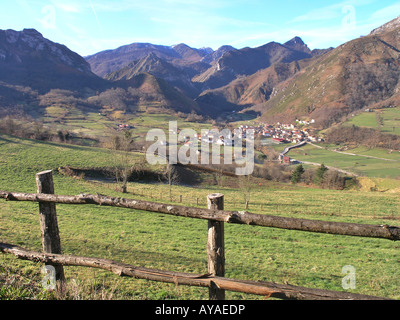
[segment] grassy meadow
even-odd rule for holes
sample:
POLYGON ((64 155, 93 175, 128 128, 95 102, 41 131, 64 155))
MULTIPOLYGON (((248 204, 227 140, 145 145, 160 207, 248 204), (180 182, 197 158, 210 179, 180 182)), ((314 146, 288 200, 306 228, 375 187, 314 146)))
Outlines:
MULTIPOLYGON (((226 276, 233 278, 270 281, 331 290, 341 290, 342 268, 348 264, 356 268, 356 289, 351 292, 399 299, 400 273, 398 266, 400 259, 400 247, 398 243, 385 240, 336 236, 239 225, 226 225, 226 276)), ((203 221, 124 209, 87 205, 76 206, 66 205, 57 205, 57 210, 63 254, 106 258, 143 267, 185 272, 207 273, 207 222, 203 221)), ((206 196, 211 193, 220 192, 225 194, 225 209, 230 210, 244 210, 243 195, 239 188, 223 186, 207 186, 206 182, 195 186, 173 186, 173 200, 167 198, 169 185, 158 182, 149 183, 139 182, 129 182, 127 195, 117 192, 114 184, 102 182, 95 183, 62 175, 57 172, 57 167, 69 165, 76 167, 100 167, 110 165, 110 152, 104 149, 34 141, 0 134, 0 189, 17 192, 35 192, 35 173, 53 168, 56 194, 73 195, 84 193, 95 193, 168 203, 178 203, 182 194, 182 205, 195 206, 206 207, 206 196)), ((399 225, 400 202, 399 193, 326 190, 257 180, 251 193, 249 212, 301 218, 361 223, 399 225)), ((106 271, 75 267, 65 267, 68 284, 68 299, 208 299, 208 289, 179 286, 119 277, 106 271)), ((0 241, 39 251, 41 247, 38 207, 36 203, 0 201, 0 241)), ((40 284, 43 276, 40 272, 42 265, 18 260, 10 255, 1 254, 0 259, 0 299, 53 299, 54 295, 45 291, 40 284)), ((263 297, 227 292, 227 299, 259 299, 263 297)), ((132 162, 143 156, 132 154, 132 162)))
MULTIPOLYGON (((292 158, 297 160, 320 164, 323 164, 354 173, 358 175, 373 178, 399 179, 400 175, 400 152, 393 151, 393 152, 383 149, 369 149, 362 146, 344 151, 334 152, 340 150, 339 146, 329 145, 325 144, 313 145, 309 144, 300 148, 291 150, 288 155, 292 158)), ((273 147, 280 152, 285 146, 280 145, 273 147)), ((400 188, 400 179, 399 186, 400 188)))
POLYGON ((126 124, 134 127, 134 137, 144 139, 149 130, 157 128, 162 130, 168 135, 170 121, 177 121, 179 129, 191 128, 198 133, 203 129, 211 129, 210 125, 195 122, 191 122, 179 117, 165 113, 153 114, 146 113, 145 111, 139 111, 134 114, 126 114, 119 111, 107 115, 103 113, 89 112, 83 112, 77 109, 68 109, 68 113, 64 108, 58 107, 50 107, 46 109, 47 115, 42 118, 45 125, 50 127, 55 125, 55 121, 57 121, 57 128, 67 130, 79 136, 83 136, 101 138, 107 137, 116 129, 118 124, 126 124))
POLYGON ((365 127, 369 128, 378 129, 383 133, 391 134, 400 135, 400 107, 390 108, 374 110, 373 112, 362 112, 349 119, 344 125, 354 125, 360 127, 365 127))

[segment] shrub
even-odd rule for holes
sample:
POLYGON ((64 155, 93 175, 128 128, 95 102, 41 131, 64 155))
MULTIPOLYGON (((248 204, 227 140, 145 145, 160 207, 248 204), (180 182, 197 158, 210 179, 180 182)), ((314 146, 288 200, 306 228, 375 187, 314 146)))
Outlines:
POLYGON ((296 167, 296 168, 293 172, 291 178, 291 182, 294 184, 299 183, 301 179, 303 174, 305 171, 302 165, 300 165, 296 167))

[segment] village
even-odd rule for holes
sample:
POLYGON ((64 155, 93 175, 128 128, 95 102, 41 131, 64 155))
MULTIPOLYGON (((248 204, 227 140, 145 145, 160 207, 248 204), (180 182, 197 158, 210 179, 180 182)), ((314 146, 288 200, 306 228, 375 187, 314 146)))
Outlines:
MULTIPOLYGON (((276 160, 286 165, 296 164, 297 161, 287 156, 290 150, 303 146, 308 142, 314 143, 319 142, 324 142, 323 138, 317 135, 311 125, 315 123, 314 118, 309 121, 297 120, 290 124, 278 122, 274 124, 261 123, 255 124, 243 124, 231 130, 219 130, 215 128, 208 130, 204 130, 200 133, 193 132, 189 135, 179 138, 179 142, 188 147, 195 145, 197 149, 200 144, 212 144, 222 146, 235 147, 235 139, 240 139, 244 142, 250 140, 259 142, 259 146, 275 145, 280 144, 287 144, 288 146, 284 148, 276 160)), ((169 128, 169 135, 180 135, 183 131, 175 126, 169 128)), ((134 128, 132 125, 117 123, 118 130, 128 130, 134 128)), ((160 143, 165 146, 171 145, 166 136, 160 143)), ((177 136, 172 140, 177 141, 177 136)), ((200 154, 199 149, 196 153, 200 154)), ((243 146, 247 145, 243 142, 243 146)))
MULTIPOLYGON (((248 137, 248 131, 254 133, 254 139, 260 139, 265 142, 268 139, 270 143, 277 144, 282 144, 291 143, 298 144, 305 141, 316 142, 323 142, 324 139, 315 134, 315 130, 308 127, 311 124, 315 123, 315 120, 308 121, 296 120, 296 125, 292 124, 283 124, 279 122, 275 124, 271 124, 261 123, 257 125, 241 125, 234 131, 239 135, 238 138, 247 139, 248 137)), ((225 137, 221 135, 216 136, 216 130, 211 130, 202 135, 198 135, 198 139, 204 142, 213 143, 221 145, 232 145, 232 136, 225 137)))
POLYGON ((262 123, 257 126, 242 125, 238 128, 244 132, 248 130, 254 130, 255 138, 259 137, 264 138, 271 138, 274 143, 293 143, 297 144, 304 141, 319 142, 323 142, 322 138, 315 134, 315 130, 305 127, 316 122, 312 119, 311 121, 296 120, 296 125, 292 124, 283 124, 279 122, 273 125, 271 124, 266 124, 262 123))

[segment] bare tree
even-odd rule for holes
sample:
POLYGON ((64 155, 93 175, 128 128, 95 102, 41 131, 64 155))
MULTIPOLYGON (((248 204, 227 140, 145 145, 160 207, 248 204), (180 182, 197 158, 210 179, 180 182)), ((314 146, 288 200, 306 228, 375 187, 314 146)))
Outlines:
POLYGON ((243 196, 245 204, 245 209, 248 210, 251 197, 251 193, 253 188, 253 178, 251 175, 248 175, 244 176, 239 176, 239 186, 243 196))
POLYGON ((127 193, 127 185, 129 178, 136 169, 134 160, 131 152, 130 152, 133 141, 131 133, 128 131, 124 131, 118 133, 111 137, 112 161, 113 162, 112 167, 113 174, 115 178, 123 193, 127 193))
POLYGON ((172 185, 177 182, 179 181, 179 175, 177 171, 175 166, 170 164, 167 164, 164 170, 163 177, 167 180, 169 187, 169 195, 171 201, 172 199, 172 185))

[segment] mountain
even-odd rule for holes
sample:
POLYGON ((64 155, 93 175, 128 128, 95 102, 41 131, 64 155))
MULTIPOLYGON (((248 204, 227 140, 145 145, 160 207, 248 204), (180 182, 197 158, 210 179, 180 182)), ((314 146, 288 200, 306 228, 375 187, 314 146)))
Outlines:
POLYGON ((396 29, 400 27, 400 16, 383 25, 371 31, 371 35, 379 34, 385 32, 391 31, 396 29))
POLYGON ((233 47, 228 45, 223 45, 225 46, 222 46, 215 51, 213 51, 208 54, 204 57, 203 57, 201 61, 205 63, 212 64, 217 61, 227 52, 237 50, 233 47))
POLYGON ((297 36, 285 43, 284 42, 284 46, 300 52, 305 52, 303 53, 311 54, 311 50, 309 48, 303 41, 300 37, 297 36))
POLYGON ((311 64, 290 78, 276 86, 269 100, 250 109, 261 113, 263 119, 268 121, 281 120, 291 121, 301 117, 314 118, 321 128, 340 122, 344 117, 357 110, 399 104, 400 100, 400 65, 399 61, 400 55, 400 41, 399 34, 400 30, 399 17, 367 35, 346 43, 331 51, 314 59, 311 64))
POLYGON ((106 76, 106 79, 113 81, 120 80, 128 80, 137 75, 144 73, 148 73, 156 77, 164 79, 166 81, 175 88, 185 94, 189 97, 194 98, 200 93, 191 81, 190 77, 184 69, 176 67, 172 64, 158 57, 155 53, 152 52, 142 59, 133 62, 119 70, 111 73, 106 76))
POLYGON ((219 88, 228 84, 239 77, 246 76, 253 74, 260 70, 265 69, 276 63, 288 63, 314 57, 311 51, 298 36, 284 44, 272 42, 256 48, 251 48, 247 47, 239 50, 232 50, 224 54, 218 61, 218 62, 203 73, 194 78, 193 81, 201 85, 203 90, 219 88))
POLYGON ((184 44, 180 44, 172 46, 168 46, 156 45, 148 43, 133 43, 133 44, 122 46, 116 49, 112 50, 103 51, 93 55, 85 57, 87 61, 91 66, 92 71, 100 77, 105 77, 109 74, 119 70, 134 62, 146 58, 150 53, 165 61, 175 66, 179 66, 183 68, 193 64, 201 63, 202 58, 210 54, 210 48, 194 49, 184 44))
POLYGON ((222 46, 215 51, 210 48, 196 49, 182 43, 177 45, 169 46, 163 46, 146 43, 135 43, 95 54, 86 58, 95 74, 111 81, 126 80, 145 72, 162 79, 177 90, 194 100, 198 103, 203 114, 234 110, 240 111, 244 107, 265 102, 269 99, 274 87, 299 71, 300 65, 290 63, 316 57, 332 50, 310 50, 300 37, 295 37, 283 44, 272 42, 256 48, 250 48, 236 49, 230 45, 222 46))
POLYGON ((183 43, 172 46, 164 46, 147 43, 136 43, 83 58, 66 47, 46 39, 36 30, 26 29, 20 32, 10 30, 0 31, 0 103, 3 107, 20 105, 22 109, 27 106, 45 109, 49 106, 68 108, 70 102, 74 107, 129 111, 133 112, 140 106, 144 108, 198 113, 214 117, 226 112, 247 110, 258 112, 265 121, 292 121, 298 118, 314 118, 321 129, 339 122, 349 114, 357 110, 400 103, 400 38, 400 17, 374 30, 368 35, 348 42, 336 48, 311 50, 301 38, 296 37, 284 43, 271 42, 259 47, 238 49, 228 46, 223 46, 215 51, 210 48, 193 48, 183 43))
POLYGON ((0 30, 0 81, 8 84, 29 87, 42 93, 53 88, 76 89, 84 87, 89 87, 93 88, 103 85, 104 81, 91 72, 90 65, 86 62, 84 58, 73 52, 63 45, 52 42, 44 38, 40 33, 33 29, 25 29, 20 32, 12 30, 0 30))
POLYGON ((172 110, 176 112, 190 113, 195 112, 200 113, 200 110, 196 102, 174 88, 170 86, 168 82, 162 79, 145 72, 132 76, 125 80, 119 80, 113 83, 116 89, 111 89, 111 91, 117 89, 121 91, 120 97, 129 98, 130 100, 126 105, 127 108, 131 107, 130 111, 135 111, 139 105, 147 108, 158 109, 163 108, 172 110))
MULTIPOLYGON (((92 72, 89 63, 82 57, 65 46, 51 41, 45 38, 37 31, 33 29, 24 29, 23 31, 5 30, 0 30, 0 113, 5 114, 28 113, 33 116, 40 116, 46 114, 47 107, 55 107, 66 114, 74 109, 97 111, 103 109, 133 112, 140 106, 155 108, 161 108, 188 113, 199 110, 196 103, 181 92, 172 87, 169 83, 146 72, 146 64, 144 60, 137 68, 137 73, 133 74, 128 77, 121 76, 113 81, 101 78, 92 72)), ((148 56, 146 60, 155 60, 151 64, 162 64, 161 60, 156 62, 154 57, 148 56)), ((205 50, 204 55, 209 54, 205 50)), ((166 68, 166 63, 162 68, 166 68)))
POLYGON ((221 104, 226 103, 244 107, 251 106, 263 103, 269 100, 274 90, 275 86, 291 77, 301 70, 310 63, 310 59, 306 59, 304 60, 296 61, 289 63, 277 63, 268 68, 259 71, 249 76, 239 78, 222 87, 204 91, 197 99, 198 102, 205 101, 208 103, 212 103, 212 101, 217 101, 221 104))

